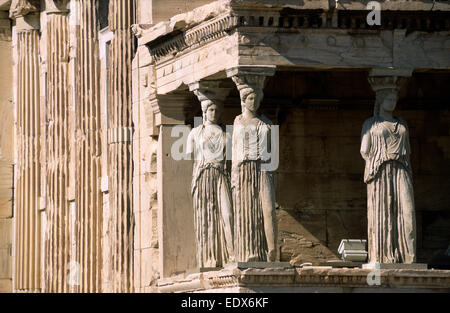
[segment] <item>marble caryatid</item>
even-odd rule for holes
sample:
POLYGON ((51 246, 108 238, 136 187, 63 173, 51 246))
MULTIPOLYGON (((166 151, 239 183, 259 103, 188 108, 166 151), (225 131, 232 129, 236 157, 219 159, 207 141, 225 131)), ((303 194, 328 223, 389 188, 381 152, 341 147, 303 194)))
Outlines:
POLYGON ((203 124, 194 128, 188 136, 187 153, 193 153, 194 161, 192 184, 192 192, 197 248, 197 260, 199 268, 210 268, 221 267, 226 264, 234 261, 233 234, 233 219, 232 198, 229 175, 226 170, 226 149, 229 138, 223 128, 218 124, 222 109, 222 104, 213 91, 207 88, 193 90, 201 102, 203 114, 203 124))
POLYGON ((384 89, 376 89, 376 100, 374 116, 365 121, 362 132, 361 154, 365 161, 365 168, 364 181, 367 185, 368 225, 368 250, 370 263, 414 263, 416 259, 416 240, 415 217, 412 171, 410 160, 410 147, 408 127, 404 120, 393 116, 393 112, 396 106, 398 90, 393 86, 386 85, 384 89))
POLYGON ((274 186, 272 173, 264 168, 264 164, 270 163, 270 157, 268 153, 270 140, 271 124, 270 120, 257 114, 263 95, 262 85, 265 77, 256 75, 232 76, 240 92, 242 110, 242 114, 235 118, 233 132, 232 183, 234 212, 235 216, 235 226, 234 231, 236 259, 241 262, 276 261, 276 226, 274 186))

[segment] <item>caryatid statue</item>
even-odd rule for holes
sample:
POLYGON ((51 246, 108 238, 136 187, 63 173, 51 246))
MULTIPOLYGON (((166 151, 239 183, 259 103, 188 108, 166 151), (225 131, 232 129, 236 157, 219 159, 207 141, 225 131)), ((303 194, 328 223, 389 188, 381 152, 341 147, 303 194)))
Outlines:
POLYGON ((272 122, 266 118, 257 114, 263 95, 263 87, 265 76, 249 74, 231 76, 240 93, 242 114, 236 117, 233 125, 232 152, 232 180, 233 202, 235 218, 234 223, 234 232, 236 260, 242 262, 275 261, 277 253, 277 229, 275 207, 275 196, 273 174, 263 166, 270 163, 269 148, 272 122))
POLYGON ((365 161, 364 181, 367 185, 368 225, 368 250, 370 263, 414 263, 416 259, 416 232, 414 198, 412 172, 410 160, 410 145, 408 127, 404 120, 393 115, 398 98, 398 91, 405 78, 394 76, 370 76, 369 81, 376 92, 375 115, 364 122, 362 133, 361 154, 365 161))
POLYGON ((203 124, 192 129, 188 137, 187 148, 187 153, 194 153, 194 162, 192 184, 192 192, 197 248, 197 259, 199 267, 207 268, 222 267, 227 264, 234 261, 233 234, 233 218, 232 199, 229 175, 226 170, 226 153, 227 141, 231 140, 219 123, 224 101, 230 89, 220 88, 219 83, 211 80, 190 85, 191 90, 195 93, 201 102, 203 114, 203 124))

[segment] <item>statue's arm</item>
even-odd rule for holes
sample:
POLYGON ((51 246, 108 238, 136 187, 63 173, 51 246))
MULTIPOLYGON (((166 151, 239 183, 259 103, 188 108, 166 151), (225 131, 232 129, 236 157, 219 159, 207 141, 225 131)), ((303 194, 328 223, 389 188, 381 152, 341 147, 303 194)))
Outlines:
POLYGON ((411 153, 411 149, 410 138, 409 128, 406 122, 407 121, 402 120, 402 121, 405 126, 406 130, 406 135, 405 133, 406 139, 406 148, 408 156, 408 159, 411 153))
POLYGON ((411 146, 410 139, 409 128, 405 121, 403 119, 402 121, 405 126, 406 130, 405 136, 406 136, 405 140, 406 138, 406 158, 409 172, 411 173, 411 180, 412 178, 412 166, 410 157, 411 153, 411 146))
POLYGON ((237 139, 236 120, 233 125, 234 127, 231 140, 232 140, 231 147, 232 147, 232 151, 231 172, 231 184, 232 188, 234 187, 238 184, 239 180, 238 156, 237 155, 238 151, 237 146, 238 146, 237 139))
POLYGON ((186 146, 186 154, 192 154, 194 151, 194 130, 191 130, 188 136, 186 146))
POLYGON ((263 139, 258 143, 260 146, 258 150, 262 152, 261 159, 264 162, 270 163, 271 161, 271 153, 273 153, 272 149, 271 148, 271 137, 272 133, 271 132, 271 124, 266 124, 260 129, 262 129, 262 133, 260 133, 260 137, 263 139))
POLYGON ((364 160, 367 160, 369 157, 370 150, 371 146, 371 142, 370 129, 367 124, 366 122, 365 125, 363 127, 360 152, 364 160))

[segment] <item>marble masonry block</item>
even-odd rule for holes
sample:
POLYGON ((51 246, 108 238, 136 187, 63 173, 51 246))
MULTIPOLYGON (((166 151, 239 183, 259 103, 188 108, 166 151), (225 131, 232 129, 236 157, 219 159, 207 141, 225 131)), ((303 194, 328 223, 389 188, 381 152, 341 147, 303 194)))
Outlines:
POLYGON ((0 251, 0 279, 7 279, 11 278, 12 272, 12 259, 10 253, 10 248, 1 248, 0 251))
POLYGON ((0 249, 4 249, 9 248, 9 247, 12 242, 13 219, 0 219, 0 249))
POLYGON ((358 239, 343 239, 338 249, 338 251, 341 255, 344 250, 366 250, 366 246, 367 242, 366 240, 358 239))
POLYGON ((342 258, 344 261, 359 262, 363 262, 367 260, 368 253, 366 251, 354 250, 347 250, 342 253, 342 258))
POLYGON ((195 268, 187 270, 186 269, 185 275, 189 275, 193 274, 202 273, 213 271, 219 271, 223 268, 217 267, 204 267, 200 268, 195 268))
POLYGON ((12 288, 12 280, 10 279, 0 279, 0 293, 7 293, 11 292, 12 288))
POLYGON ((367 259, 368 253, 366 249, 367 241, 363 239, 343 239, 338 249, 338 252, 341 256, 343 261, 360 262, 365 262, 367 259))
POLYGON ((344 261, 340 260, 331 260, 326 262, 321 262, 320 261, 319 266, 330 266, 333 268, 359 268, 361 267, 363 263, 361 262, 344 261))
POLYGON ((400 270, 427 270, 428 267, 427 264, 419 263, 408 264, 400 263, 391 264, 383 263, 370 263, 366 264, 363 264, 362 267, 364 269, 373 269, 400 270))
MULTIPOLYGON (((268 268, 292 268, 292 265, 288 262, 236 262, 238 263, 230 264, 230 265, 240 269, 253 268, 263 268, 261 269, 268 268)), ((227 267, 229 266, 228 264, 227 267)))

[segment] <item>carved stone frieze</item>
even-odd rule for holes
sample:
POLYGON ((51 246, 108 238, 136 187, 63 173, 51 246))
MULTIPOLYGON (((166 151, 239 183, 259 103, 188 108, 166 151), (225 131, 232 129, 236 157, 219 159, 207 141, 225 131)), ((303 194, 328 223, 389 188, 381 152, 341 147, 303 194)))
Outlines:
MULTIPOLYGON (((163 37, 149 44, 151 54, 154 58, 156 62, 162 61, 168 57, 173 56, 183 51, 184 52, 192 50, 200 46, 223 37, 230 33, 233 28, 237 26, 237 20, 233 16, 225 15, 201 24, 175 36, 171 36, 168 38, 163 37)), ((138 36, 142 36, 142 31, 139 27, 135 27, 138 36)))
MULTIPOLYGON (((369 26, 366 21, 368 15, 363 11, 350 11, 342 10, 336 11, 334 15, 322 10, 294 10, 280 12, 279 8, 274 7, 270 8, 259 6, 248 7, 243 3, 231 1, 228 9, 211 19, 189 24, 189 15, 170 22, 163 22, 151 27, 134 26, 134 32, 138 38, 143 38, 145 34, 153 33, 149 40, 144 41, 148 46, 157 63, 175 56, 179 53, 189 51, 210 42, 231 34, 233 30, 241 31, 260 32, 295 33, 305 29, 338 29, 343 30, 347 29, 361 33, 372 33, 381 30, 404 30, 408 33, 415 31, 450 31, 450 19, 446 12, 434 11, 424 14, 418 14, 406 11, 385 12, 380 25, 369 26), (185 25, 177 29, 174 25, 185 25)), ((354 39, 353 45, 357 48, 364 48, 367 44, 362 36, 354 39)), ((307 38, 303 37, 302 42, 306 43, 307 38)), ((246 38, 244 35, 240 34, 240 38, 246 38)))

